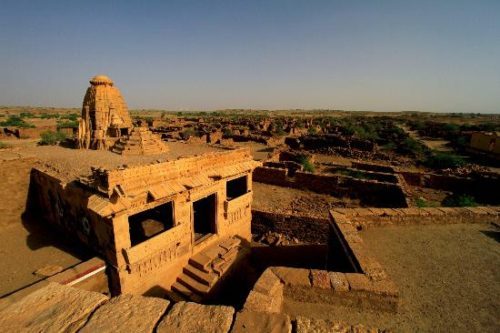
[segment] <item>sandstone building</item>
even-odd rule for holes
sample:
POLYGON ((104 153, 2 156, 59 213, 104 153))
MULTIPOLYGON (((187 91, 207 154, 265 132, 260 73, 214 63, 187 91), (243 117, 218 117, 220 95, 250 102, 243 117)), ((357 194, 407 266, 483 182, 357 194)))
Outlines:
MULTIPOLYGON (((100 254, 107 262, 112 294, 130 293, 139 294, 157 291, 169 292, 173 289, 187 298, 195 300, 208 293, 236 259, 241 249, 248 245, 251 238, 252 171, 257 165, 247 148, 237 149, 207 147, 207 152, 200 155, 175 159, 172 151, 164 155, 171 160, 158 163, 139 162, 135 165, 125 168, 120 165, 121 157, 110 152, 102 152, 116 157, 117 164, 92 169, 88 176, 71 179, 69 170, 54 167, 50 163, 33 169, 31 177, 31 202, 39 207, 40 217, 56 226, 66 234, 75 238, 100 254)), ((84 154, 90 164, 94 155, 84 150, 68 150, 73 154, 84 154)))

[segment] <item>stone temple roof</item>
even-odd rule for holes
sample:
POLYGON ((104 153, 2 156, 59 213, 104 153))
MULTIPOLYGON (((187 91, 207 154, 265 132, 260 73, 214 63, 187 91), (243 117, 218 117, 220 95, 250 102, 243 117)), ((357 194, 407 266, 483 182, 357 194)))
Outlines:
POLYGON ((104 75, 96 75, 88 82, 93 85, 107 85, 105 84, 113 85, 113 82, 108 76, 104 75))

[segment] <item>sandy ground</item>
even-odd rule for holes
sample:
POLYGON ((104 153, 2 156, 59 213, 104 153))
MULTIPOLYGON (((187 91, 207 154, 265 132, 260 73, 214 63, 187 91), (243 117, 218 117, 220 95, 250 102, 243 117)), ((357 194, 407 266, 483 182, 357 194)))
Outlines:
POLYGON ((399 314, 363 311, 350 308, 309 304, 305 305, 287 302, 285 310, 293 316, 301 313, 313 317, 344 321, 389 329, 400 332, 500 332, 500 230, 488 224, 478 225, 460 225, 389 227, 370 229, 362 232, 363 239, 369 250, 381 263, 400 289, 401 299, 401 307, 399 314))
POLYGON ((334 207, 360 207, 359 202, 355 200, 334 197, 329 195, 316 193, 297 189, 289 188, 254 182, 253 187, 254 193, 252 207, 256 209, 278 212, 289 214, 305 214, 322 218, 328 218, 328 211, 334 207))

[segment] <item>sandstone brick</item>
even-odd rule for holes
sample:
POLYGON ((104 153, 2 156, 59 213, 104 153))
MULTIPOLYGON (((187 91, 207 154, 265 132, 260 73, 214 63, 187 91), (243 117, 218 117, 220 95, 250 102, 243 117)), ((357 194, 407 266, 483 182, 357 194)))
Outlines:
POLYGON ((257 312, 278 313, 281 311, 282 304, 283 300, 283 291, 281 286, 281 293, 279 290, 273 295, 266 295, 261 293, 254 290, 250 291, 243 308, 246 310, 257 312))
POLYGON ((2 331, 9 332, 76 332, 82 326, 89 315, 100 305, 107 301, 107 297, 98 293, 86 291, 65 286, 55 283, 49 283, 47 286, 37 290, 15 303, 9 306, 0 312, 0 327, 2 331))
POLYGON ((284 314, 270 313, 261 313, 245 310, 243 310, 237 314, 231 333, 255 333, 259 332, 274 333, 289 333, 293 330, 289 316, 284 314))
POLYGON ((152 332, 160 318, 166 311, 169 301, 159 298, 147 297, 125 294, 112 299, 107 303, 97 309, 86 324, 79 332, 83 333, 102 332, 127 332, 148 333, 152 332))
POLYGON ((365 274, 357 273, 346 273, 345 275, 347 280, 349 284, 350 290, 357 291, 371 291, 371 284, 369 279, 365 274))
POLYGON ((273 272, 270 268, 267 268, 259 278, 252 289, 263 294, 270 295, 274 295, 278 291, 282 284, 280 280, 273 272))
POLYGON ((165 317, 161 321, 158 326, 156 332, 158 333, 177 332, 181 333, 196 332, 219 333, 225 333, 229 331, 233 320, 234 308, 227 306, 203 305, 195 303, 184 302, 180 302, 175 304, 165 317))
POLYGON ((295 268, 287 267, 273 267, 272 270, 285 285, 311 287, 310 278, 310 274, 308 269, 295 268))
POLYGON ((370 291, 376 294, 387 296, 391 296, 398 297, 399 295, 399 290, 395 283, 390 279, 386 279, 378 281, 371 281, 371 289, 370 291))
POLYGON ((349 291, 349 284, 346 277, 344 273, 336 272, 329 272, 329 274, 331 286, 335 291, 341 291, 339 292, 349 291))
POLYGON ((329 271, 312 269, 311 272, 311 278, 312 286, 316 288, 325 289, 330 289, 331 287, 330 278, 328 272, 329 271))

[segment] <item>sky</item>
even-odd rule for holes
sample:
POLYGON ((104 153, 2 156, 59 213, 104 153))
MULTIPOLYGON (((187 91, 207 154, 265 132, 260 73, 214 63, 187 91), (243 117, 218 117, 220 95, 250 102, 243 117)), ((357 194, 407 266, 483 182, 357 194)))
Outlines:
POLYGON ((105 1, 49 1, 0 0, 0 105, 80 107, 90 78, 98 73, 111 76, 131 109, 206 110, 234 108, 275 109, 330 109, 387 111, 416 110, 442 112, 500 113, 500 0, 421 0, 417 1, 395 0, 338 1, 294 0, 105 1))

